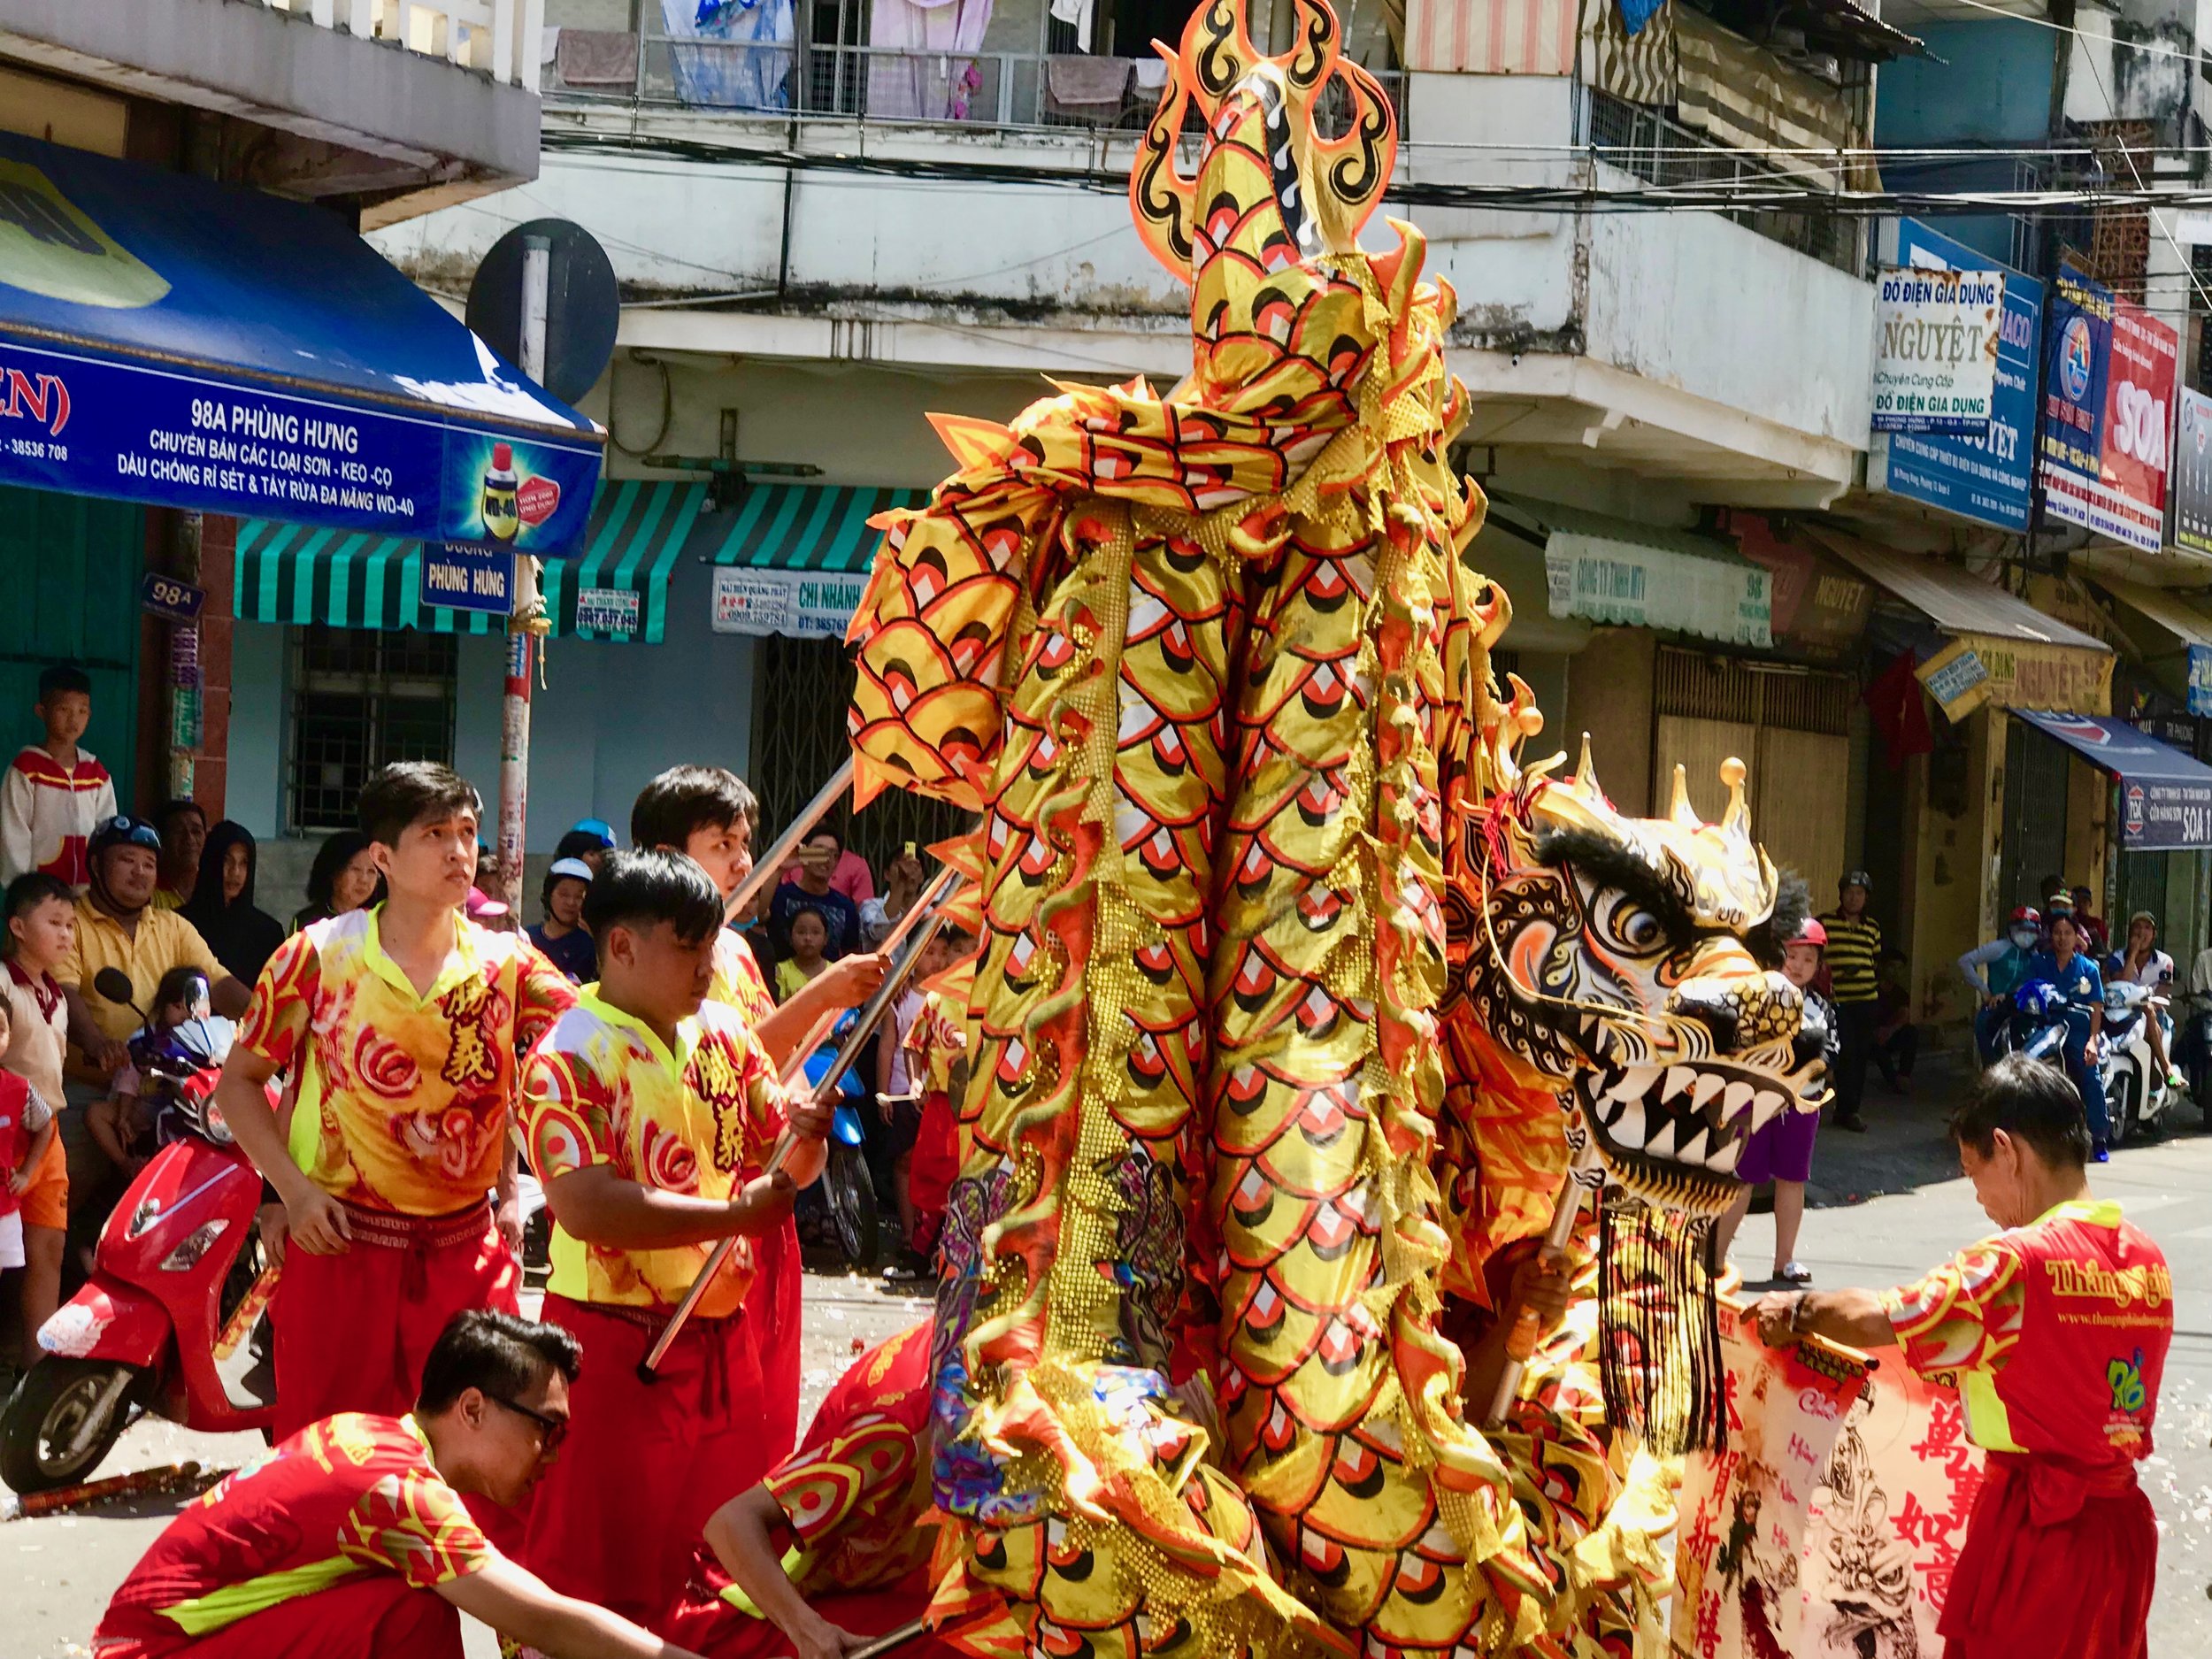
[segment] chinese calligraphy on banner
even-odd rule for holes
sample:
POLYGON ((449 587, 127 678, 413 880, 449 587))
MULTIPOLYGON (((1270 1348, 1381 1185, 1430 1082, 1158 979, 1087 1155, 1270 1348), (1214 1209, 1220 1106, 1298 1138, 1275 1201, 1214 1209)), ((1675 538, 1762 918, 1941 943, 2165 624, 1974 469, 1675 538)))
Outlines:
POLYGON ((1929 1385, 1897 1363, 1884 1364, 1848 1415, 1809 1516, 1805 1548, 1806 1603, 1798 1653, 1807 1659, 1855 1659, 1870 1654, 1889 1659, 1942 1653, 1936 1628, 1980 1479, 1983 1453, 1966 1438, 1963 1409, 1957 1394, 1929 1385))
POLYGON ((1809 1347, 1786 1353, 1764 1347, 1747 1318, 1724 1300, 1721 1316, 1730 1411, 1728 1451, 1687 1459, 1680 1495, 1671 1647, 1678 1659, 1931 1659, 1943 1650, 1936 1628, 1980 1479, 1983 1454, 1967 1440, 1961 1401, 1892 1362, 1873 1369, 1845 1350, 1809 1347))
POLYGON ((1680 1497, 1671 1640, 1677 1654, 1702 1659, 1774 1659, 1799 1654, 1805 1605, 1803 1563, 1809 1509, 1847 1417, 1866 1384, 1866 1363, 1832 1349, 1769 1349, 1742 1310, 1724 1301, 1720 1320, 1727 1375, 1728 1446, 1722 1454, 1694 1454, 1686 1460, 1680 1497))

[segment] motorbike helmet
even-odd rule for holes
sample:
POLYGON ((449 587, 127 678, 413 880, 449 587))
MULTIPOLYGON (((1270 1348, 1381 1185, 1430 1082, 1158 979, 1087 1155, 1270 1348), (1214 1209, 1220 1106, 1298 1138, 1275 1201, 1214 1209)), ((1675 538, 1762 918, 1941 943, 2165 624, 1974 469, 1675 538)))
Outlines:
POLYGON ((1872 884, 1870 873, 1863 870, 1854 870, 1847 872, 1839 879, 1838 886, 1839 895, 1846 888, 1855 886, 1870 895, 1872 884))
POLYGON ((1823 924, 1816 918, 1807 917, 1796 933, 1787 943, 1809 945, 1824 949, 1829 942, 1826 931, 1823 924))
POLYGON ((2027 926, 2039 927, 2043 919, 2039 910, 2032 905, 2020 905, 2012 910, 2008 918, 2008 926, 2027 926))
POLYGON ((102 853, 118 845, 134 845, 159 853, 161 844, 159 833, 150 823, 127 814, 119 814, 102 820, 94 829, 88 843, 88 858, 96 861, 102 853))

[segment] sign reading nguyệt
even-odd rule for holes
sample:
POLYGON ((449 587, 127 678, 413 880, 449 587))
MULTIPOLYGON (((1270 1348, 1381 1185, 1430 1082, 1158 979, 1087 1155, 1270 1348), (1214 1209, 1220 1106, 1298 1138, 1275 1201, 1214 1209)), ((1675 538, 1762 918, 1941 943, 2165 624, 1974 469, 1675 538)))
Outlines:
POLYGON ((1992 418, 2004 311, 2005 277, 1998 271, 1893 268, 1880 272, 1877 293, 1877 357, 1873 385, 1872 425, 1879 432, 1985 434, 1992 418))

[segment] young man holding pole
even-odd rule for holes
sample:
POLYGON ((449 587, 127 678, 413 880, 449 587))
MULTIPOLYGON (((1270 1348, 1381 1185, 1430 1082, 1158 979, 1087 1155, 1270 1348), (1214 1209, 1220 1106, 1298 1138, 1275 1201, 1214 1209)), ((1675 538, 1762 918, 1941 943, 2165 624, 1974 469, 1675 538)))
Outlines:
MULTIPOLYGON (((705 871, 728 909, 754 872, 752 846, 758 810, 756 796, 737 775, 719 766, 680 765, 654 777, 636 798, 630 820, 633 846, 684 854, 705 871)), ((734 1008, 744 1017, 779 1072, 812 1036, 825 1015, 865 1002, 883 981, 887 962, 879 952, 849 956, 831 965, 787 1003, 776 1005, 749 947, 738 932, 719 928, 713 943, 714 972, 707 1000, 734 1008)), ((801 1374, 803 1259, 795 1224, 787 1217, 772 1234, 757 1241, 757 1270, 749 1303, 746 1337, 758 1347, 757 1364, 764 1392, 760 1436, 770 1461, 788 1452, 796 1441, 801 1374)))
POLYGON ((479 798, 469 784, 444 767, 413 761, 384 767, 361 791, 359 811, 389 895, 382 905, 320 921, 287 940, 262 972, 216 1094, 237 1143, 276 1188, 288 1215, 289 1245, 275 1305, 278 1439, 337 1412, 403 1413, 430 1348, 454 1314, 470 1308, 517 1310, 520 1220, 513 1198, 516 1156, 511 1131, 518 1058, 574 1000, 573 987, 523 936, 480 928, 461 914, 476 868, 479 798), (296 1073, 299 1096, 288 1144, 264 1095, 265 1082, 286 1067, 296 1073))
POLYGON ((1990 1455, 1939 1624, 1949 1659, 2143 1659, 2155 1574, 2158 1526, 2134 1467, 2150 1453, 2159 1387, 2174 1322, 2172 1282, 2163 1254, 2110 1202, 2092 1196, 2085 1171, 2092 1148, 2079 1095, 2063 1071, 2021 1055, 1993 1064, 1952 1122, 1962 1167, 1988 1217, 2003 1228, 1912 1286, 1885 1291, 1776 1292, 1753 1304, 1765 1340, 1779 1345, 1809 1333, 1861 1348, 1899 1348, 1908 1366, 1962 1395, 1969 1436, 1990 1455))
POLYGON ((576 1333, 590 1357, 572 1394, 572 1428, 564 1460, 543 1482, 529 1519, 522 1560, 550 1585, 648 1624, 664 1615, 682 1581, 685 1547, 724 1496, 756 1483, 784 1448, 769 1446, 760 1426, 769 1403, 745 1298, 754 1274, 753 1240, 781 1232, 796 1190, 819 1173, 831 1115, 803 1096, 787 1097, 765 1052, 736 1010, 704 1000, 724 921, 723 897, 696 863, 665 851, 611 854, 586 901, 585 923, 599 947, 599 984, 555 1024, 524 1069, 522 1093, 531 1154, 556 1223, 544 1317, 576 1333), (639 1365, 719 1240, 734 1235, 739 1245, 649 1379, 639 1365), (797 1149, 782 1169, 768 1171, 770 1153, 788 1122, 797 1149))

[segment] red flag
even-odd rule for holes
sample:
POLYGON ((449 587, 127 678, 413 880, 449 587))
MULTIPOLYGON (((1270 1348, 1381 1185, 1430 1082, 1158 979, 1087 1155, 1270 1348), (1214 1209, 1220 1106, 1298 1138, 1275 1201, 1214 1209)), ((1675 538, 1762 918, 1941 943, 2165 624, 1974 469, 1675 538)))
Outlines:
POLYGON ((1872 721, 1884 743, 1887 764, 1892 770, 1901 770, 1911 756, 1932 752, 1934 743, 1924 702, 1924 694, 1915 672, 1917 664, 1915 653, 1909 649, 1900 653, 1862 694, 1870 710, 1872 721))

